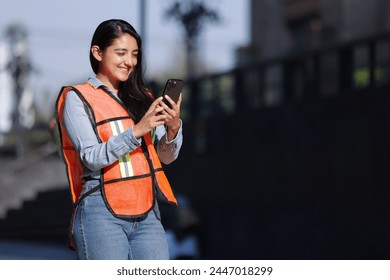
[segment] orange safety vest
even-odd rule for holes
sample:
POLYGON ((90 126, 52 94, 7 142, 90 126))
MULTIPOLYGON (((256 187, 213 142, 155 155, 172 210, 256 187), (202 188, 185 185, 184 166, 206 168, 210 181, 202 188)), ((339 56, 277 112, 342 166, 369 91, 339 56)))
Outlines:
MULTIPOLYGON (((135 218, 140 217, 149 212, 155 205, 157 187, 165 199, 169 203, 177 205, 177 202, 154 147, 151 132, 143 136, 143 144, 130 153, 124 155, 111 165, 102 169, 100 182, 105 204, 114 216, 125 218, 135 218)), ((56 110, 61 138, 62 150, 67 172, 73 202, 75 206, 81 194, 82 184, 83 165, 78 154, 69 138, 68 134, 62 123, 64 102, 69 91, 75 91, 89 111, 90 120, 100 143, 107 142, 110 137, 121 133, 134 126, 134 122, 122 103, 108 92, 100 88, 96 89, 89 83, 82 85, 62 87, 56 105, 56 110)))

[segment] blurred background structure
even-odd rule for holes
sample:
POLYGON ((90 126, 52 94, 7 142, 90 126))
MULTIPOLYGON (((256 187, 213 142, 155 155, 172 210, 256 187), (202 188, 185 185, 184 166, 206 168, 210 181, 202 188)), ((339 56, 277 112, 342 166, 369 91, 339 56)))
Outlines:
MULTIPOLYGON (((164 221, 174 242, 190 245, 193 252, 180 258, 225 259, 390 259, 390 219, 388 177, 390 139, 390 0, 319 0, 173 1, 129 1, 146 46, 147 80, 158 96, 166 77, 184 78, 186 82, 183 105, 184 145, 179 159, 165 169, 173 186, 185 203, 178 211, 162 207, 164 221), (161 28, 159 40, 156 44, 151 33, 161 28), (160 66, 156 57, 171 50, 160 66), (156 14, 165 19, 156 25, 156 14)), ((0 208, 0 237, 4 244, 19 241, 28 241, 66 247, 67 231, 71 210, 65 171, 56 151, 55 130, 48 129, 52 114, 44 114, 38 99, 53 109, 55 96, 62 84, 54 84, 54 78, 48 74, 51 85, 59 87, 50 95, 42 91, 36 101, 22 106, 23 96, 28 96, 31 77, 45 78, 45 70, 35 66, 33 54, 28 52, 29 33, 20 25, 1 26, 6 34, 0 42, 0 139, 1 143, 0 208)), ((50 63, 62 83, 84 82, 89 75, 66 76, 64 58, 75 64, 79 55, 86 61, 90 37, 100 18, 93 22, 82 21, 91 31, 83 34, 75 32, 69 41, 62 26, 55 35, 67 48, 57 52, 59 63, 50 63), (85 52, 68 56, 82 41, 85 52)), ((129 15, 123 15, 118 11, 101 17, 121 17, 133 23, 129 15)), ((76 16, 62 25, 80 24, 76 16)), ((67 253, 58 251, 57 258, 73 258, 67 253)), ((26 252, 24 258, 38 258, 26 252)), ((90 66, 86 62, 76 69, 90 66)))

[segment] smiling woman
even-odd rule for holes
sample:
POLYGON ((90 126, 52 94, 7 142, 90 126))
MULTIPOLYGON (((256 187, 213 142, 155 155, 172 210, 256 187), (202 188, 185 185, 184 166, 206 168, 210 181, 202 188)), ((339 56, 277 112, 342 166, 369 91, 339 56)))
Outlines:
POLYGON ((142 74, 142 44, 141 39, 133 27, 125 21, 115 19, 102 22, 97 28, 93 36, 90 48, 90 62, 96 77, 91 77, 85 85, 63 87, 59 95, 56 108, 61 136, 62 148, 75 209, 71 231, 72 243, 79 259, 167 259, 169 255, 167 241, 161 222, 156 193, 161 193, 162 200, 175 206, 177 202, 170 185, 163 171, 161 163, 169 164, 177 158, 182 144, 182 132, 180 116, 181 94, 176 104, 170 99, 170 107, 159 98, 154 100, 153 96, 144 85, 142 74))
POLYGON ((99 73, 97 73, 97 78, 109 87, 113 92, 117 93, 120 82, 123 82, 127 80, 137 64, 138 50, 138 45, 135 38, 126 33, 116 39, 112 45, 107 48, 104 52, 96 45, 92 45, 91 52, 93 56, 99 63, 101 65, 99 73))

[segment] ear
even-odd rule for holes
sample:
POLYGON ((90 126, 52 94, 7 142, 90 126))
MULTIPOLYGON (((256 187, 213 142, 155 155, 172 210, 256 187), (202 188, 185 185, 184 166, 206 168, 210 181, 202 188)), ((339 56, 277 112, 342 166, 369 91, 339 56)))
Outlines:
POLYGON ((97 45, 95 45, 91 47, 91 52, 94 57, 97 61, 101 61, 102 59, 102 53, 100 49, 97 45))

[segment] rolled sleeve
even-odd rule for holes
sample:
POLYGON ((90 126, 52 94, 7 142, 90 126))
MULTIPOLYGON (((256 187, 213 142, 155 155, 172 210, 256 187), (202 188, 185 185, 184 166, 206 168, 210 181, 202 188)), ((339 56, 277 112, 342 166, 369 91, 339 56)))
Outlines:
POLYGON ((139 146, 142 144, 142 138, 137 138, 134 136, 133 127, 131 127, 131 128, 127 130, 123 133, 121 134, 123 137, 125 142, 128 146, 130 150, 134 150, 139 146))
POLYGON ((160 126, 156 127, 156 132, 157 140, 156 146, 157 152, 161 162, 165 164, 169 164, 178 158, 179 153, 182 145, 183 140, 182 129, 182 122, 180 119, 180 127, 175 138, 170 141, 168 141, 168 139, 166 130, 165 126, 160 126))

